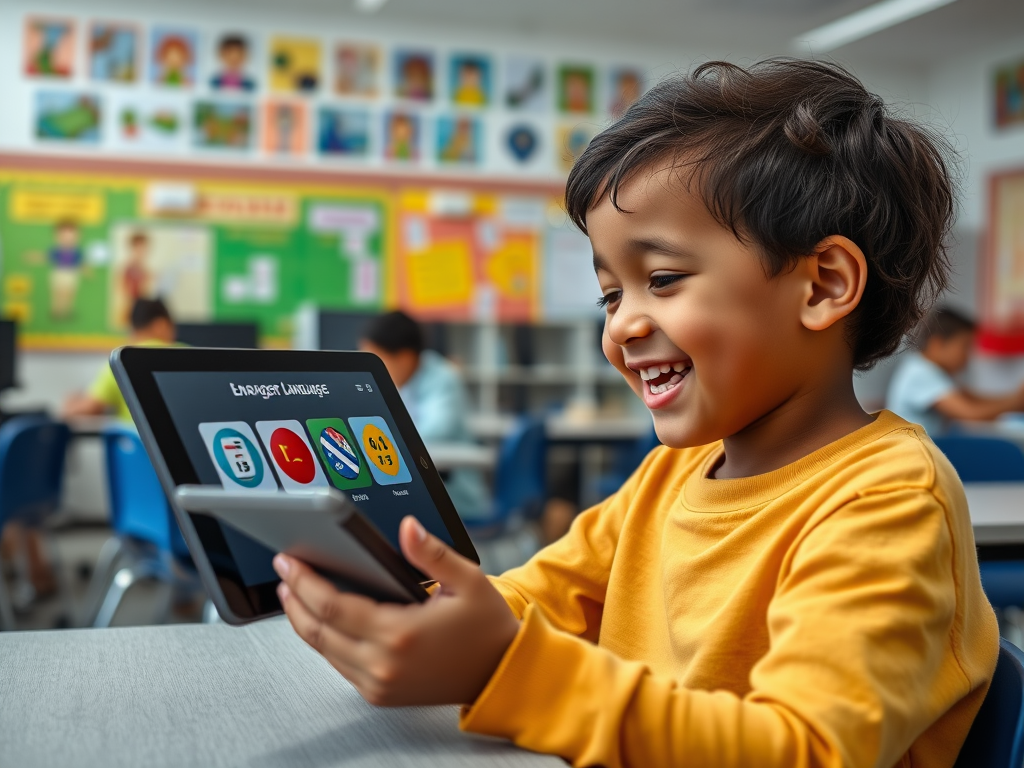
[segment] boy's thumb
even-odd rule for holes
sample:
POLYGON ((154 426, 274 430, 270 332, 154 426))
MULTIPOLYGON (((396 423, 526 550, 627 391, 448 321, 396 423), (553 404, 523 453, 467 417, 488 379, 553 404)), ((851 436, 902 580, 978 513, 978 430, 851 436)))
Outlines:
POLYGON ((408 561, 429 577, 439 582, 446 591, 454 593, 470 583, 473 578, 480 573, 478 566, 458 553, 438 538, 427 532, 420 522, 412 516, 406 516, 400 526, 400 541, 403 552, 408 561))

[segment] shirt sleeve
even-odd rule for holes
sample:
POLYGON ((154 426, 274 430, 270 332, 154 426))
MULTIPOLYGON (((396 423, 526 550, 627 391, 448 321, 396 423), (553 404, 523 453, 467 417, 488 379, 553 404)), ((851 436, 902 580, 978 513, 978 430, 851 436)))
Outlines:
POLYGON ((903 383, 901 395, 903 402, 916 409, 923 411, 930 409, 938 402, 958 389, 956 383, 952 378, 936 365, 927 361, 921 360, 913 369, 911 373, 903 383))
POLYGON ((111 369, 109 365, 105 365, 94 380, 89 389, 89 394, 107 406, 110 410, 118 409, 122 399, 118 385, 111 369))
POLYGON ((415 391, 415 425, 421 437, 425 442, 456 440, 462 438, 462 429, 468 409, 464 389, 461 382, 456 374, 442 369, 426 376, 417 383, 415 391))
POLYGON ((896 765, 918 736, 970 690, 987 685, 987 679, 969 680, 955 657, 951 635, 958 592, 953 576, 953 546, 943 507, 931 494, 918 490, 899 490, 852 500, 810 530, 793 550, 768 609, 769 649, 751 670, 749 693, 684 689, 671 678, 655 675, 642 662, 625 660, 583 638, 561 631, 557 603, 531 605, 524 611, 521 629, 477 702, 462 711, 461 726, 466 730, 508 738, 527 749, 560 755, 576 766, 695 766, 783 768, 865 768, 896 765))

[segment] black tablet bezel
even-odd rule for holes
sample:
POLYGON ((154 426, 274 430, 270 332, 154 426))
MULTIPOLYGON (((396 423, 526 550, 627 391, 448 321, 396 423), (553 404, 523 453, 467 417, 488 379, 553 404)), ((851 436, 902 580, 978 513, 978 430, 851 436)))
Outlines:
POLYGON ((154 378, 155 372, 266 372, 271 373, 366 372, 372 375, 402 437, 453 542, 456 551, 479 564, 479 558, 467 532, 385 366, 379 357, 367 352, 260 350, 124 346, 113 351, 109 362, 175 514, 197 566, 223 619, 231 624, 241 624, 280 613, 275 581, 246 587, 214 517, 184 511, 174 500, 176 486, 200 483, 154 378))

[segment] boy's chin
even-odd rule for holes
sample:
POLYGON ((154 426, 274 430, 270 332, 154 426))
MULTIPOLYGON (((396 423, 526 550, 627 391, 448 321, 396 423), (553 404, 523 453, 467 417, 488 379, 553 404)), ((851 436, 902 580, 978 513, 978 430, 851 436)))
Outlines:
POLYGON ((655 412, 653 417, 655 431, 660 442, 667 447, 679 449, 703 446, 721 439, 710 426, 697 423, 683 415, 673 415, 655 412))

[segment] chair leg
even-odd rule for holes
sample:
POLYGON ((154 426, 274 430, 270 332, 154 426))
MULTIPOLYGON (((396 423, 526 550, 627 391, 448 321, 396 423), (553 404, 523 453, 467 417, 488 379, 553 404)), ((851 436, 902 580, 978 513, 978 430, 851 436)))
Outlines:
POLYGON ((112 536, 105 541, 98 556, 86 594, 83 600, 84 611, 77 625, 86 627, 94 625, 105 595, 113 578, 114 570, 125 551, 124 542, 118 536, 112 536))
POLYGON ((158 569, 150 563, 143 561, 120 569, 114 576, 92 626, 96 628, 109 627, 126 591, 134 584, 142 580, 154 578, 158 575, 158 569))

